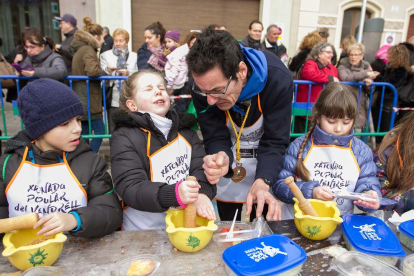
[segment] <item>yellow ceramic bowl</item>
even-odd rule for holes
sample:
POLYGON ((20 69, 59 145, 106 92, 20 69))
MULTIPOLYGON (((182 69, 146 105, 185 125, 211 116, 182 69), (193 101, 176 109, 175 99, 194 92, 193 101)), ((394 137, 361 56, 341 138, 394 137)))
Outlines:
POLYGON ((35 234, 41 229, 31 229, 17 230, 6 233, 3 239, 3 243, 5 248, 2 254, 4 257, 8 257, 9 260, 17 269, 24 270, 37 266, 51 266, 58 258, 62 251, 63 245, 67 238, 62 232, 54 235, 48 236, 39 235, 35 234), (37 244, 29 245, 27 244, 40 239, 48 239, 37 244))
POLYGON ((337 203, 333 201, 325 201, 314 199, 308 199, 319 217, 305 215, 299 207, 298 200, 295 198, 292 199, 295 201, 294 208, 294 221, 297 228, 300 233, 305 237, 312 240, 321 240, 325 239, 331 235, 335 230, 338 224, 343 222, 342 218, 340 218, 340 210, 336 207, 337 203))
POLYGON ((168 235, 170 241, 174 247, 183 252, 196 252, 202 250, 210 241, 214 231, 217 230, 218 227, 213 220, 209 220, 198 216, 198 214, 196 218, 196 225, 199 227, 193 228, 184 228, 185 216, 184 210, 169 209, 167 212, 166 221, 166 231, 168 235))

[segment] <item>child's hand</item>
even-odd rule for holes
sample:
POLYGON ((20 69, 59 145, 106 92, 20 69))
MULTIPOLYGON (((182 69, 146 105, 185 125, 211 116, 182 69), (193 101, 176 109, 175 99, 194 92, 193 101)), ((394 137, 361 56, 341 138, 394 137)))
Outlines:
POLYGON ((180 199, 182 203, 187 204, 194 203, 198 198, 198 192, 201 187, 198 183, 199 182, 191 181, 184 181, 179 185, 178 190, 180 199))
POLYGON ((375 202, 359 200, 353 202, 354 204, 362 207, 365 208, 377 210, 380 207, 379 198, 378 194, 374 191, 373 190, 369 190, 369 191, 364 192, 364 194, 368 194, 373 198, 377 200, 375 202))
POLYGON ((60 232, 72 230, 77 227, 77 221, 74 215, 70 214, 56 212, 43 217, 34 225, 34 229, 38 228, 38 227, 42 226, 42 229, 36 234, 41 235, 43 234, 44 236, 56 234, 60 232))
POLYGON ((313 189, 313 197, 314 199, 318 199, 326 201, 333 200, 334 197, 330 188, 328 187, 322 186, 318 186, 313 189))
POLYGON ((199 216, 205 218, 209 220, 215 220, 216 218, 214 208, 212 203, 210 199, 204 194, 202 194, 200 193, 196 202, 194 203, 196 207, 197 213, 199 216))

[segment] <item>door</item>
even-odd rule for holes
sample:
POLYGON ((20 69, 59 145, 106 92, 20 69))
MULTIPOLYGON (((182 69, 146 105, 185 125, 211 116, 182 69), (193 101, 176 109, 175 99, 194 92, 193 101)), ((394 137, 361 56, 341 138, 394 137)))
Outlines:
POLYGON ((200 30, 212 24, 225 25, 227 30, 237 39, 241 39, 246 36, 249 24, 252 20, 259 19, 260 0, 210 0, 206 1, 196 0, 177 0, 173 1, 167 0, 153 0, 149 1, 141 0, 132 0, 132 16, 133 50, 136 51, 144 42, 144 29, 152 23, 156 21, 160 21, 166 30, 178 30, 180 33, 180 41, 183 41, 187 34, 192 30, 200 30))

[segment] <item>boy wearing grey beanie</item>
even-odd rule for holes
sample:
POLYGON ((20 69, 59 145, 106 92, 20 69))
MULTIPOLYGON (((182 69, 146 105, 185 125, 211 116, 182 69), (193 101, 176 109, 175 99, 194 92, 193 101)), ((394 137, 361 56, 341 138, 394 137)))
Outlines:
POLYGON ((122 209, 119 201, 113 190, 112 180, 107 171, 107 165, 99 156, 95 154, 81 137, 81 118, 84 112, 82 104, 74 91, 67 86, 57 81, 45 78, 30 82, 19 94, 17 103, 20 116, 26 128, 7 141, 5 153, 0 159, 0 165, 3 170, 0 180, 0 219, 18 216, 34 212, 39 214, 40 219, 33 228, 38 228, 38 235, 52 235, 65 230, 76 236, 89 237, 100 237, 111 233, 119 228, 122 223, 122 209))

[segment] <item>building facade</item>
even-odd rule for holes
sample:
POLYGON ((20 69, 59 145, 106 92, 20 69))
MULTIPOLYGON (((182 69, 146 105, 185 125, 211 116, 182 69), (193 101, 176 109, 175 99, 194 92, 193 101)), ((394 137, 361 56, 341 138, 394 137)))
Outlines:
MULTIPOLYGON (((21 32, 25 26, 32 26, 40 28, 49 36, 59 41, 61 37, 53 16, 69 13, 74 15, 78 21, 78 29, 83 26, 83 17, 88 16, 95 22, 109 28, 112 33, 117 28, 125 28, 131 35, 129 46, 131 50, 136 51, 144 41, 143 35, 145 27, 156 21, 160 21, 167 30, 174 29, 179 30, 182 38, 191 30, 199 30, 213 23, 226 26, 236 39, 241 39, 246 36, 249 23, 255 19, 262 20, 265 30, 269 24, 275 23, 283 30, 280 38, 288 50, 289 56, 294 56, 303 37, 308 33, 322 27, 328 28, 330 35, 328 39, 339 52, 342 38, 348 34, 355 35, 360 20, 362 0, 211 0, 207 1, 197 0, 177 0, 173 1, 161 0, 54 0, 0 0, 0 30, 4 45, 0 49, 1 53, 8 53, 19 41, 21 32)), ((365 19, 382 18, 384 25, 378 36, 378 41, 362 41, 368 49, 374 50, 386 43, 394 45, 406 40, 414 35, 414 2, 410 0, 367 0, 365 19)))

